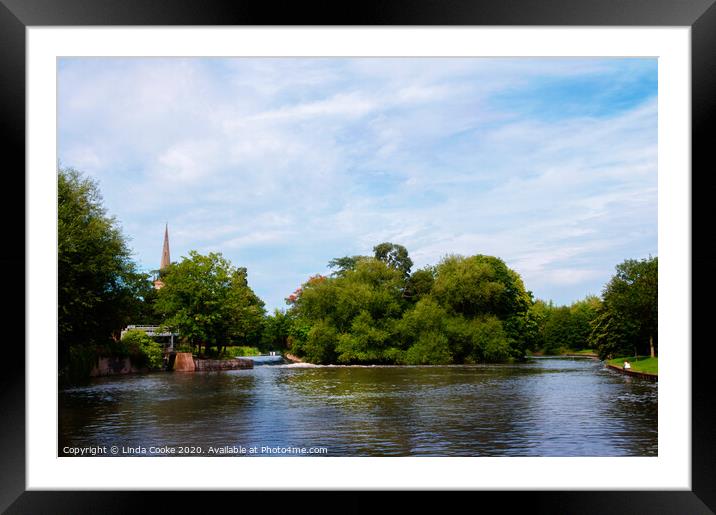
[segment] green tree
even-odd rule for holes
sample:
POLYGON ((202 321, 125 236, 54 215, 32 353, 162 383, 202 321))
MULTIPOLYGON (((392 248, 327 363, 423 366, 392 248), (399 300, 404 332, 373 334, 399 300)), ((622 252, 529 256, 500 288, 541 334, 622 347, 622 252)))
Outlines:
POLYGON ((341 332, 348 332, 355 317, 362 311, 367 311, 373 319, 380 320, 386 317, 399 317, 402 310, 401 277, 398 271, 373 258, 368 258, 358 262, 355 269, 347 271, 344 276, 334 277, 313 276, 300 289, 300 294, 295 301, 294 308, 296 314, 312 322, 324 320, 341 332))
POLYGON ((570 308, 567 306, 553 307, 544 324, 543 331, 544 346, 542 350, 546 354, 551 355, 558 354, 564 349, 568 349, 572 348, 572 333, 570 308))
POLYGON ((138 272, 135 264, 131 259, 131 252, 115 218, 108 215, 102 204, 102 198, 96 182, 83 176, 79 171, 69 168, 58 168, 58 320, 59 372, 61 381, 69 374, 78 377, 76 373, 69 371, 71 364, 71 355, 88 357, 93 354, 98 345, 105 345, 112 336, 118 339, 120 330, 141 310, 142 295, 149 289, 149 275, 138 272))
POLYGON ((525 289, 521 279, 517 273, 507 267, 501 259, 492 256, 478 255, 467 257, 453 255, 445 258, 436 266, 436 276, 432 294, 440 304, 447 307, 454 313, 469 317, 491 314, 503 319, 518 314, 525 314, 531 303, 530 295, 525 289))
POLYGON ((404 291, 404 297, 412 302, 416 302, 431 293, 435 280, 435 271, 434 267, 425 267, 413 272, 408 279, 404 291))
POLYGON ((140 301, 135 312, 132 317, 133 324, 154 325, 157 321, 157 315, 155 307, 155 303, 157 298, 158 292, 150 281, 146 280, 141 283, 141 288, 138 289, 137 296, 140 301))
POLYGON ((230 343, 256 343, 260 336, 264 315, 264 304, 248 286, 246 268, 234 268, 219 252, 202 255, 195 251, 189 251, 189 257, 167 267, 163 276, 164 287, 159 290, 155 304, 157 310, 164 318, 162 325, 175 330, 188 339, 192 345, 197 345, 200 353, 202 344, 205 352, 215 345, 219 353, 230 343))
POLYGON ((338 342, 338 335, 334 327, 325 321, 318 321, 313 325, 309 331, 305 342, 301 342, 301 346, 296 346, 296 350, 307 359, 311 363, 321 364, 334 363, 336 359, 336 353, 335 349, 338 342))
POLYGON ((573 303, 570 307, 570 323, 571 327, 570 342, 570 349, 579 350, 589 348, 590 344, 589 339, 592 327, 592 323, 598 315, 601 304, 601 300, 597 297, 593 295, 589 295, 584 299, 573 303))
POLYGON ((288 298, 294 323, 286 342, 298 355, 317 362, 366 363, 381 363, 440 364, 458 362, 493 362, 523 358, 526 346, 531 344, 537 333, 537 323, 529 313, 532 300, 531 293, 525 290, 520 277, 497 258, 486 256, 461 257, 452 256, 444 260, 436 267, 428 267, 409 274, 412 264, 404 247, 389 242, 375 246, 376 257, 333 262, 343 265, 340 272, 330 277, 313 276, 288 298))
POLYGON ((377 244, 373 249, 375 258, 385 263, 389 266, 399 271, 404 279, 408 279, 413 263, 406 248, 401 245, 388 242, 377 244))
MULTIPOLYGON (((444 258, 435 268, 436 277, 431 294, 451 315, 464 317, 469 320, 479 317, 483 318, 492 316, 500 322, 501 329, 507 339, 510 358, 523 359, 527 348, 534 345, 537 334, 537 324, 530 314, 530 308, 533 303, 531 292, 526 290, 520 276, 500 259, 492 256, 478 255, 467 257, 451 255, 444 258)), ((504 346, 500 345, 498 351, 489 353, 491 360, 498 360, 504 346)), ((488 359, 484 352, 481 359, 488 359)))
POLYGON ((278 349, 283 350, 289 348, 289 339, 292 329, 292 318, 290 314, 276 308, 273 314, 266 317, 264 321, 262 335, 262 347, 266 350, 271 350, 278 349))
POLYGON ((534 349, 540 349, 546 354, 556 354, 566 350, 581 350, 591 346, 590 336, 594 322, 598 315, 602 300, 595 296, 587 296, 584 300, 577 301, 568 306, 553 306, 552 301, 548 304, 540 300, 536 301, 529 310, 536 322, 538 335, 534 349))
POLYGON ((602 295, 603 304, 594 323, 590 339, 602 357, 622 353, 648 354, 655 358, 658 347, 658 257, 650 257, 642 260, 628 259, 617 265, 615 274, 605 287, 602 295))
POLYGON ((448 338, 443 334, 436 332, 428 332, 421 334, 417 342, 406 351, 406 362, 413 365, 434 364, 449 364, 453 362, 453 357, 451 353, 448 338))
POLYGON ((529 349, 533 351, 542 350, 545 345, 544 329, 548 319, 554 307, 552 301, 546 302, 538 298, 529 308, 529 315, 535 325, 535 333, 529 349))
POLYGON ((592 330, 590 334, 590 344, 595 349, 601 359, 606 359, 611 357, 638 354, 635 344, 637 329, 633 321, 625 317, 621 313, 613 311, 607 306, 603 304, 598 313, 596 318, 592 321, 592 330))
POLYGON ((367 259, 367 256, 356 255, 352 256, 346 256, 332 259, 329 262, 327 267, 337 269, 330 275, 334 276, 343 276, 349 271, 355 270, 357 263, 362 260, 367 259))
POLYGON ((359 313, 353 320, 349 332, 339 335, 338 343, 336 347, 337 361, 344 363, 378 363, 385 360, 385 353, 390 342, 391 332, 385 328, 384 321, 377 321, 365 310, 359 313))
POLYGON ((389 343, 395 321, 401 315, 404 303, 401 291, 403 280, 399 271, 374 258, 358 260, 354 269, 346 270, 344 274, 334 277, 314 276, 300 287, 291 308, 297 328, 302 325, 311 327, 308 334, 297 332, 289 338, 292 349, 308 359, 309 354, 324 361, 331 356, 343 362, 378 362, 387 359, 386 354, 390 349, 389 343))

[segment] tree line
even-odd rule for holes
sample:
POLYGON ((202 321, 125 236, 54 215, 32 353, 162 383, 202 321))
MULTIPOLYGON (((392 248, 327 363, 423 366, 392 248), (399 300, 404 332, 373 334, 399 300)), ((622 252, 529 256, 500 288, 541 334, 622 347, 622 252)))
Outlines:
POLYGON ((411 272, 412 262, 403 245, 386 242, 375 246, 373 255, 336 258, 328 264, 335 271, 329 276, 318 275, 311 278, 288 298, 292 326, 287 341, 294 353, 316 363, 438 364, 496 362, 522 358, 534 332, 534 323, 529 310, 532 300, 520 277, 499 258, 482 255, 468 256, 448 255, 436 265, 411 272))
MULTIPOLYGON (((195 251, 158 272, 165 287, 155 291, 150 274, 139 271, 117 220, 106 213, 97 184, 74 169, 60 168, 58 172, 58 340, 60 380, 71 381, 84 374, 99 355, 123 355, 147 346, 133 341, 122 344, 118 333, 128 324, 159 324, 182 335, 184 344, 199 354, 220 353, 225 346, 235 344, 287 351, 313 363, 439 364, 501 362, 524 359, 527 351, 557 352, 562 348, 595 348, 601 356, 656 352, 658 341, 656 318, 657 259, 627 260, 617 266, 617 272, 599 297, 588 297, 567 307, 534 299, 519 275, 497 257, 478 254, 470 256, 446 255, 438 264, 415 270, 406 247, 387 241, 374 246, 372 254, 337 257, 328 263, 331 274, 310 277, 286 299, 287 309, 266 313, 264 302, 249 288, 247 269, 233 265, 219 253, 201 254, 195 251)), ((144 359, 154 363, 156 351, 144 359)))
POLYGON ((531 308, 538 325, 536 349, 548 354, 556 354, 572 350, 594 349, 601 359, 623 356, 656 356, 658 352, 658 257, 650 257, 642 260, 628 259, 616 266, 616 273, 603 288, 601 297, 589 296, 568 306, 558 306, 537 299, 531 308))

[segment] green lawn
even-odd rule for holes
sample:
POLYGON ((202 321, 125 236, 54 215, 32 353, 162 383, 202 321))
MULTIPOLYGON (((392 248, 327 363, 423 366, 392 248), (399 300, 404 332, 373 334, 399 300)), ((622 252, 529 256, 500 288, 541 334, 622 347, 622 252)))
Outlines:
POLYGON ((645 373, 658 375, 658 357, 653 358, 646 356, 640 356, 635 359, 633 355, 629 357, 620 357, 607 361, 608 364, 620 367, 623 366, 624 361, 628 361, 631 365, 631 370, 645 373))

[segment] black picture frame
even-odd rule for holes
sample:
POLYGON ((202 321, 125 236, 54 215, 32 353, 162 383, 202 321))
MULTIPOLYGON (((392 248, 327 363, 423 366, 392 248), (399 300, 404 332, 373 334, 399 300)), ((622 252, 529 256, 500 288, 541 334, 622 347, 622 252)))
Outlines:
MULTIPOLYGON (((711 209, 704 196, 709 195, 710 176, 716 171, 716 160, 710 135, 716 113, 716 0, 512 0, 490 1, 461 0, 363 1, 356 4, 259 1, 123 0, 0 0, 0 117, 2 155, 5 171, 2 179, 9 193, 2 203, 4 250, 1 256, 7 296, 14 296, 6 309, 6 321, 25 320, 25 277, 30 274, 25 261, 25 223, 18 223, 19 213, 25 213, 25 28, 32 26, 144 25, 399 25, 606 26, 687 26, 691 28, 692 114, 692 277, 699 279, 692 282, 692 489, 688 491, 589 491, 469 492, 481 502, 493 500, 510 507, 521 504, 532 513, 660 513, 688 514, 716 512, 716 455, 712 425, 714 406, 709 386, 711 369, 706 354, 710 340, 705 329, 710 303, 695 301, 716 287, 713 271, 716 264, 716 251, 711 250, 711 209)), ((210 497, 212 506, 227 499, 234 504, 237 495, 271 503, 272 511, 295 510, 309 493, 247 492, 215 492, 189 493, 25 491, 25 357, 16 355, 19 340, 25 342, 24 326, 16 324, 4 343, 13 347, 13 359, 0 374, 0 509, 10 513, 108 513, 141 512, 148 501, 161 503, 164 511, 185 511, 189 501, 210 497)), ((364 512, 383 502, 379 493, 350 492, 342 502, 342 511, 364 512)), ((424 505, 424 493, 411 493, 412 500, 424 505)), ((465 500, 452 498, 451 505, 465 500)))

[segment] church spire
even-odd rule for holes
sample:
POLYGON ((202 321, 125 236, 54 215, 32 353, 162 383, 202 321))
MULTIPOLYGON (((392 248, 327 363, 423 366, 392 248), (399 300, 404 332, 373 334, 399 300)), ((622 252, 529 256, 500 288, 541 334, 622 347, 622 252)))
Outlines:
MULTIPOLYGON (((165 270, 170 264, 170 253, 169 249, 168 228, 168 222, 165 226, 165 231, 162 254, 159 271, 161 277, 161 272, 165 270)), ((157 290, 162 288, 164 285, 164 283, 159 276, 154 282, 154 286, 157 290)))
POLYGON ((161 261, 160 266, 160 270, 163 270, 170 265, 170 261, 169 241, 168 236, 168 222, 165 226, 165 231, 161 261))

